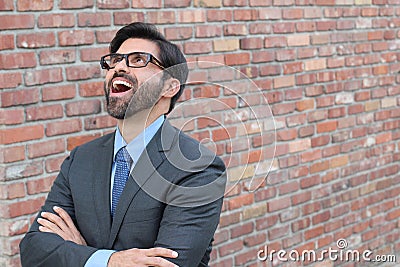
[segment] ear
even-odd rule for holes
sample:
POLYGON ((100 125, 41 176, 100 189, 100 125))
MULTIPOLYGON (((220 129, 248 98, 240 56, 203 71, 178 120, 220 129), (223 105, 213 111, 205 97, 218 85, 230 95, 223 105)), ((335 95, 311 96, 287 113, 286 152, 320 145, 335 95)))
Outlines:
POLYGON ((164 86, 162 96, 167 98, 171 98, 178 93, 178 92, 180 88, 180 81, 174 78, 170 78, 164 82, 164 86))

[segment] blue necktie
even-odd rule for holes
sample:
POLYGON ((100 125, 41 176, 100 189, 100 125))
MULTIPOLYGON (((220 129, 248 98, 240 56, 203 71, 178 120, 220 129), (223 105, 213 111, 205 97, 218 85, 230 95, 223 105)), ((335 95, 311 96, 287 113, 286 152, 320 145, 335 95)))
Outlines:
POLYGON ((130 171, 130 168, 132 160, 128 152, 125 147, 123 147, 117 152, 116 157, 116 165, 112 194, 112 208, 111 213, 112 217, 114 217, 115 211, 120 197, 127 180, 128 180, 130 171))

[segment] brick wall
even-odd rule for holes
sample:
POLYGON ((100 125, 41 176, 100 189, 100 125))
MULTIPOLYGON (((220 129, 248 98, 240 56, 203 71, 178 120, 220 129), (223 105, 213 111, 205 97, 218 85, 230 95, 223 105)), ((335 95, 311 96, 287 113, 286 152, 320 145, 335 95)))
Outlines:
MULTIPOLYGON (((18 244, 34 215, 43 202, 62 161, 72 148, 114 129, 115 121, 106 115, 103 99, 103 74, 98 65, 99 55, 106 53, 108 44, 117 29, 131 21, 143 21, 157 24, 166 37, 180 45, 190 61, 211 61, 232 66, 246 74, 261 89, 256 93, 246 89, 234 94, 217 85, 190 86, 182 99, 205 98, 221 101, 227 105, 220 109, 201 103, 175 116, 179 119, 207 114, 211 119, 196 119, 187 127, 196 138, 213 138, 217 153, 229 163, 230 190, 225 201, 212 255, 212 266, 267 266, 256 261, 257 251, 267 245, 272 249, 322 249, 335 246, 337 239, 346 238, 352 249, 371 249, 376 254, 394 254, 400 252, 400 178, 399 174, 400 136, 400 7, 400 0, 102 0, 2 0, 0 4, 0 67, 1 143, 0 164, 0 266, 19 266, 18 244), (227 115, 244 111, 241 99, 247 99, 253 108, 268 110, 260 96, 267 98, 275 119, 276 132, 272 136, 265 125, 254 131, 252 119, 244 115, 245 135, 241 134, 238 122, 229 121, 227 115), (256 162, 264 163, 264 172, 257 172, 256 162), (265 170, 273 166, 266 180, 265 170), (277 149, 271 162, 273 147, 277 149), (240 142, 247 139, 249 146, 240 142)), ((216 72, 199 63, 198 77, 226 77, 227 72, 216 72)))

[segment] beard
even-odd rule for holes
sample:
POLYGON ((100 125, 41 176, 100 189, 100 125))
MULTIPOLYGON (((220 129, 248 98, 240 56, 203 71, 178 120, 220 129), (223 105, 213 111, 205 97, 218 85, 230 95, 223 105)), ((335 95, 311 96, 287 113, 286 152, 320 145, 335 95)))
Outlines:
POLYGON ((158 83, 153 81, 156 79, 152 78, 146 82, 138 88, 138 84, 137 79, 123 73, 118 74, 116 73, 108 83, 109 84, 105 83, 104 87, 106 102, 107 111, 109 115, 117 119, 121 120, 132 116, 143 110, 151 109, 158 102, 163 86, 163 79, 160 79, 158 83), (110 92, 112 87, 112 80, 117 77, 122 77, 130 81, 134 86, 125 95, 118 97, 114 96, 110 96, 110 92))

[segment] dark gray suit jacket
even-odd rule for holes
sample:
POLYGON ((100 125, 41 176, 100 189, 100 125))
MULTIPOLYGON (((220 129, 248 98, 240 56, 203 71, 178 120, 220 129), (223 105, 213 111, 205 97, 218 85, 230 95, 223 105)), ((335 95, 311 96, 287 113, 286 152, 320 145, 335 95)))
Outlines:
POLYGON ((82 246, 69 241, 65 241, 57 235, 49 233, 43 233, 38 230, 39 225, 35 220, 20 245, 22 266, 43 266, 56 267, 69 266, 74 267, 83 266, 89 257, 99 249, 108 249, 123 250, 133 248, 165 247, 177 251, 180 256, 176 259, 167 259, 178 265, 191 267, 208 265, 213 236, 219 221, 226 179, 224 163, 211 152, 205 149, 198 142, 182 133, 166 121, 149 143, 134 168, 122 194, 113 221, 110 215, 110 183, 114 138, 114 134, 109 134, 78 147, 74 149, 64 162, 41 211, 52 212, 52 207, 56 205, 65 209, 72 218, 88 245, 82 246))

